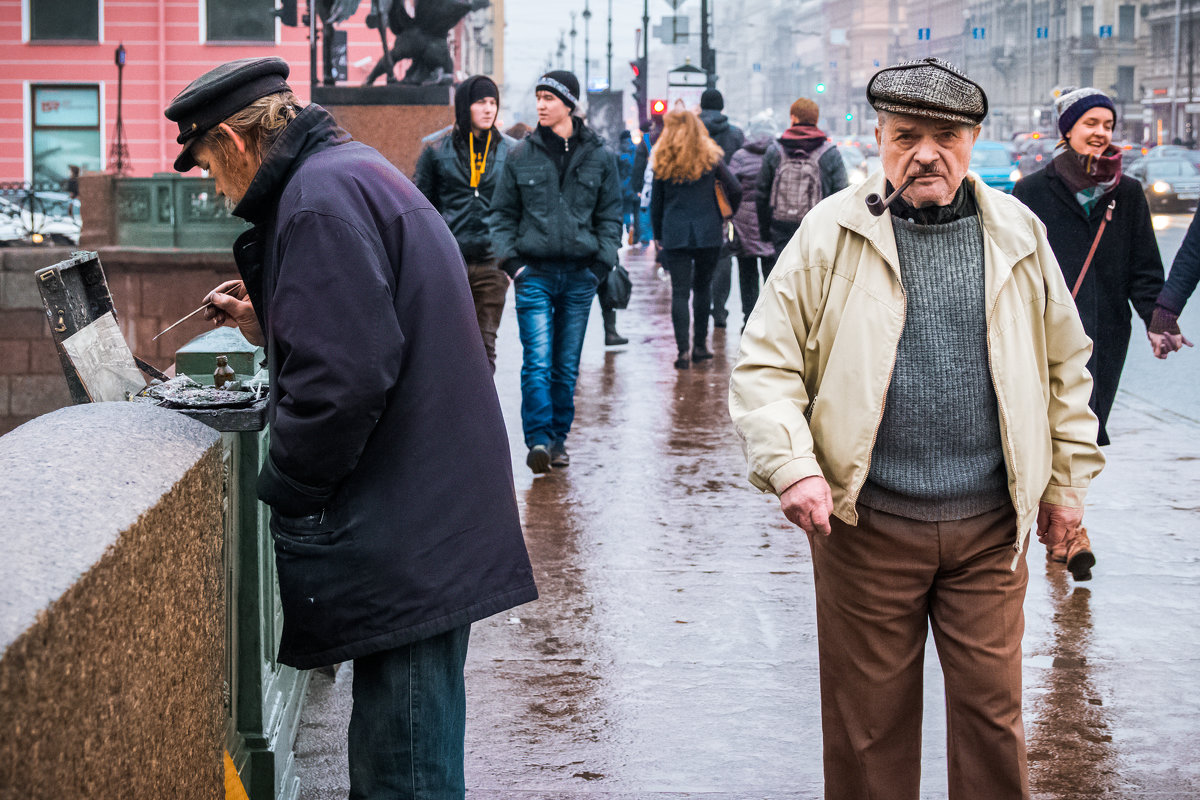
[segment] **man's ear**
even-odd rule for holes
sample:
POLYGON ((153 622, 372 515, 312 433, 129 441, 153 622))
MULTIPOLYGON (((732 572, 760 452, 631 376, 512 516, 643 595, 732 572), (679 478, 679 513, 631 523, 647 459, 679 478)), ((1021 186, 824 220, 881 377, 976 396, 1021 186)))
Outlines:
POLYGON ((245 140, 226 123, 222 122, 218 126, 234 143, 240 153, 246 153, 246 149, 245 140))

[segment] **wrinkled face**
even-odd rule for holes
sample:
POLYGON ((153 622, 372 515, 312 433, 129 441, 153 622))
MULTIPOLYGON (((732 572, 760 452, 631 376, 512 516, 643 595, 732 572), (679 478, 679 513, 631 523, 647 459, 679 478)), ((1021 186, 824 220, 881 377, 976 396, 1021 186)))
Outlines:
POLYGON ((538 122, 543 126, 551 128, 560 123, 570 115, 570 108, 554 93, 544 90, 536 91, 538 122))
POLYGON ((496 98, 489 97, 473 102, 470 107, 471 126, 477 132, 489 131, 495 122, 498 111, 498 104, 496 98))
POLYGON ((1076 122, 1066 134, 1067 142, 1075 152, 1086 155, 1102 155, 1111 143, 1115 119, 1112 111, 1106 108, 1098 107, 1089 110, 1081 117, 1076 122))
POLYGON ((898 187, 912 175, 920 175, 902 195, 912 207, 950 204, 968 170, 973 146, 980 133, 980 127, 892 113, 884 115, 875 130, 884 174, 894 187, 898 187))
POLYGON ((233 150, 233 158, 227 162, 223 153, 210 148, 202 143, 197 143, 193 148, 193 156, 199 168, 207 171, 214 180, 216 192, 226 198, 226 205, 232 210, 243 198, 259 167, 257 159, 253 158, 245 151, 233 150))

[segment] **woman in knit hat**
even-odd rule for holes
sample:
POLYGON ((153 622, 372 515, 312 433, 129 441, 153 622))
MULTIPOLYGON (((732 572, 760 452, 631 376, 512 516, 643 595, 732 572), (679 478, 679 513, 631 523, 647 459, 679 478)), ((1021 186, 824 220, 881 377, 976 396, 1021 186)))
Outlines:
MULTIPOLYGON (((1049 241, 1073 295, 1086 332, 1094 344, 1088 367, 1094 381, 1090 405, 1099 420, 1098 442, 1103 445, 1110 443, 1106 426, 1118 386, 1131 334, 1131 305, 1148 327, 1165 276, 1147 202, 1138 181, 1122 175, 1121 150, 1111 144, 1116 112, 1111 99, 1095 88, 1086 87, 1063 94, 1056 103, 1062 137, 1051 161, 1044 168, 1019 181, 1012 192, 1045 223, 1049 241)), ((1095 559, 1085 528, 1078 528, 1067 542, 1047 551, 1050 559, 1066 563, 1076 580, 1089 580, 1095 559)))

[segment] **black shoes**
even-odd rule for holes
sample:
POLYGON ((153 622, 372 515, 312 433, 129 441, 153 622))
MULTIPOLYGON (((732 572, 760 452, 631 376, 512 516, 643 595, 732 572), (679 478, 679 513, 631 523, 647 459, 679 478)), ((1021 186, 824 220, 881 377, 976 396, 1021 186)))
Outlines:
POLYGON ((697 362, 714 359, 713 353, 707 350, 704 346, 700 345, 693 348, 691 355, 692 361, 697 362))
POLYGON ((677 369, 688 369, 690 365, 689 359, 689 355, 687 351, 681 351, 674 363, 674 367, 677 369))
POLYGON ((556 442, 550 448, 550 463, 553 468, 564 468, 570 465, 570 457, 565 448, 565 443, 561 442, 556 442))
POLYGON ((551 471, 552 459, 549 448, 543 444, 539 444, 530 448, 526 460, 527 465, 534 474, 544 474, 551 471))
POLYGON ((605 346, 615 346, 628 344, 628 338, 620 336, 614 328, 605 330, 605 346))

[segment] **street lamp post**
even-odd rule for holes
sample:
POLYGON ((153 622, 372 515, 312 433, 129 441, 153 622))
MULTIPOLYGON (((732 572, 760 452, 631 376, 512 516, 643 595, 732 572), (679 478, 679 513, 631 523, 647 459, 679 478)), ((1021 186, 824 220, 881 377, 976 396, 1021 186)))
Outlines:
POLYGON ((571 21, 571 28, 569 34, 571 38, 571 69, 572 73, 576 73, 576 38, 577 34, 576 23, 576 11, 570 11, 571 21))
POLYGON ((608 24, 607 47, 607 77, 608 91, 611 91, 612 85, 612 0, 608 0, 608 24))
POLYGON ((584 21, 585 52, 584 67, 584 75, 583 94, 586 97, 590 80, 590 19, 592 15, 588 5, 588 0, 585 0, 585 7, 582 13, 584 21))

